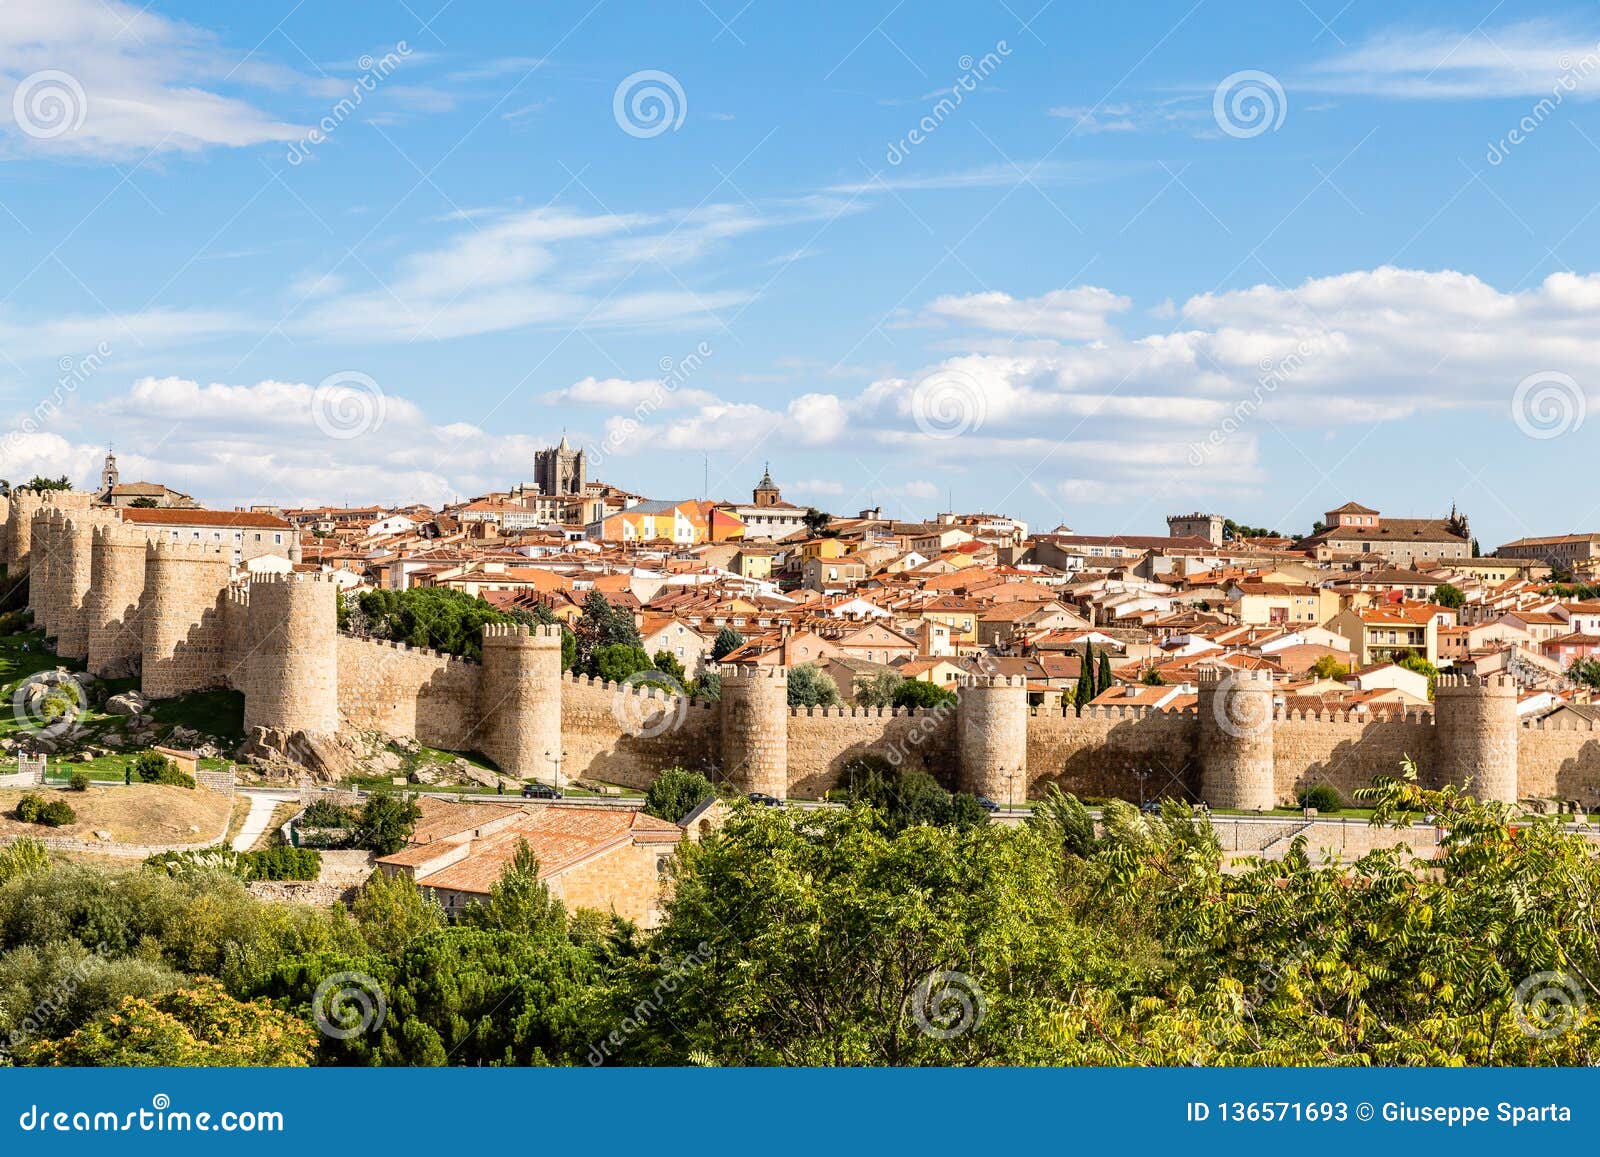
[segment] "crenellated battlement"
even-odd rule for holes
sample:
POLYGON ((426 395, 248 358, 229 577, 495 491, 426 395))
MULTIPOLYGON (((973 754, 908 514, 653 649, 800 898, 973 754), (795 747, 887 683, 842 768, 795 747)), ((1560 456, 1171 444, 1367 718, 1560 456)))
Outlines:
POLYGON ((717 667, 725 685, 731 682, 751 682, 765 679, 787 684, 788 668, 780 666, 759 666, 751 664, 725 664, 717 667))
POLYGON ((617 682, 560 671, 561 626, 493 623, 483 629, 481 662, 407 643, 339 635, 335 576, 308 572, 235 575, 231 543, 157 540, 86 503, 18 492, 0 506, 7 556, 27 559, 31 609, 63 654, 85 655, 90 671, 110 678, 138 674, 146 694, 159 698, 224 685, 244 691, 247 724, 278 734, 370 728, 452 750, 480 750, 514 778, 589 776, 637 784, 665 766, 697 766, 737 789, 783 796, 825 791, 853 758, 875 752, 995 800, 1040 792, 1051 782, 1081 794, 1204 798, 1215 806, 1266 807, 1289 802, 1308 784, 1333 782, 1346 794, 1412 756, 1429 784, 1464 783, 1486 798, 1514 800, 1521 794, 1575 798, 1600 791, 1600 724, 1572 717, 1522 722, 1513 678, 1440 675, 1430 707, 1375 705, 1367 711, 1289 709, 1276 704, 1271 672, 1220 668, 1201 673, 1197 706, 1169 711, 1130 701, 1067 708, 1058 689, 1031 691, 1024 677, 978 672, 961 680, 953 708, 789 707, 786 667, 721 664, 721 700, 697 700, 650 676, 617 682))

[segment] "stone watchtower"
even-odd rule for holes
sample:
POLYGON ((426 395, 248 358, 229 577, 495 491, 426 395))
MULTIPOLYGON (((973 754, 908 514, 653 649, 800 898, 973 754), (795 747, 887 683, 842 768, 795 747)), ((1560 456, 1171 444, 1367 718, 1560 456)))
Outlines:
POLYGON ((741 792, 761 792, 778 799, 787 799, 788 779, 787 751, 789 710, 787 695, 787 667, 739 667, 731 665, 722 668, 721 702, 722 775, 741 792))
POLYGON ((35 513, 32 520, 30 559, 29 606, 33 613, 35 625, 50 639, 56 635, 57 565, 57 541, 65 519, 64 512, 53 506, 42 506, 35 513))
POLYGON ((1436 748, 1438 767, 1432 786, 1451 784, 1466 787, 1477 799, 1514 803, 1518 798, 1517 766, 1520 722, 1517 712, 1517 688, 1514 680, 1502 674, 1483 680, 1467 675, 1439 675, 1435 687, 1436 748))
POLYGON ((52 570, 52 580, 57 592, 53 604, 58 653, 65 658, 87 659, 89 625, 86 604, 91 589, 93 533, 105 521, 90 511, 68 513, 62 521, 54 549, 55 563, 52 570))
POLYGON ((27 489, 14 489, 10 495, 9 520, 6 525, 5 553, 11 574, 15 575, 30 568, 33 527, 33 517, 43 506, 43 499, 39 492, 27 489))
POLYGON ((1025 678, 1020 676, 997 676, 980 675, 968 677, 958 689, 957 730, 961 790, 999 802, 1027 797, 1027 733, 1029 710, 1025 678))
POLYGON ((477 743, 481 752, 496 763, 506 775, 516 778, 537 778, 563 786, 561 715, 562 674, 560 625, 487 624, 483 629, 477 743))
POLYGON ((221 547, 161 542, 147 544, 145 598, 141 614, 142 644, 141 690, 151 698, 168 698, 194 691, 216 688, 224 683, 222 601, 230 580, 231 558, 221 547))
POLYGON ((1201 780, 1201 798, 1212 807, 1248 810, 1268 810, 1278 805, 1275 783, 1273 693, 1270 671, 1203 671, 1199 681, 1199 704, 1201 780))
POLYGON ((337 585, 324 575, 264 575, 250 578, 248 608, 250 656, 240 658, 248 665, 244 724, 247 731, 260 727, 285 732, 330 735, 338 730, 337 585))
POLYGON ((87 622, 87 663, 90 674, 107 678, 122 678, 136 672, 143 642, 139 611, 145 581, 146 541, 142 532, 132 525, 116 522, 94 527, 91 546, 91 586, 84 605, 87 622))

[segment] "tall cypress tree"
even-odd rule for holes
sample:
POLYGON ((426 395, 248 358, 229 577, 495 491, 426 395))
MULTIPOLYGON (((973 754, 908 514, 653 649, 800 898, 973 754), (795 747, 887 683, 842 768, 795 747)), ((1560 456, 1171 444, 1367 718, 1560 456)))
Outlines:
POLYGON ((1095 675, 1094 655, 1091 642, 1086 642, 1081 664, 1081 671, 1087 675, 1091 700, 1102 688, 1097 687, 1095 675))
POLYGON ((1102 651, 1099 658, 1097 685, 1099 692, 1103 693, 1111 688, 1113 681, 1108 652, 1102 651))

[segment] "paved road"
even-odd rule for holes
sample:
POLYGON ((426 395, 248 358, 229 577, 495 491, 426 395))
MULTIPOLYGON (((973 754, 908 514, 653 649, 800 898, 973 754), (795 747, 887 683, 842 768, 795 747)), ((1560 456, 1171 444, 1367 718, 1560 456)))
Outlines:
POLYGON ((238 834, 232 842, 233 850, 242 852, 250 850, 266 831, 277 804, 282 801, 296 799, 299 793, 247 790, 241 793, 246 794, 250 800, 250 809, 238 834))

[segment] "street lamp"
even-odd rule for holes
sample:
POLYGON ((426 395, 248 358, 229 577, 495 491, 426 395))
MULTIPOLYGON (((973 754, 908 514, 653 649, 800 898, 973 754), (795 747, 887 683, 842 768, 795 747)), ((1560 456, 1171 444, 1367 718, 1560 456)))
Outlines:
POLYGON ((1136 771, 1133 773, 1139 783, 1140 795, 1140 808, 1143 809, 1145 802, 1145 783, 1152 773, 1148 770, 1136 771))
POLYGON ((1008 782, 1008 800, 1007 807, 1008 813, 1014 811, 1014 786, 1017 778, 1023 774, 1023 769, 1019 767, 1018 769, 1004 773, 1008 782))
POLYGON ((562 763, 568 753, 564 751, 553 753, 547 750, 544 754, 545 760, 553 765, 552 787, 561 788, 566 786, 562 771, 562 763))

